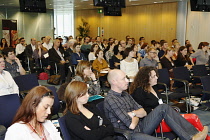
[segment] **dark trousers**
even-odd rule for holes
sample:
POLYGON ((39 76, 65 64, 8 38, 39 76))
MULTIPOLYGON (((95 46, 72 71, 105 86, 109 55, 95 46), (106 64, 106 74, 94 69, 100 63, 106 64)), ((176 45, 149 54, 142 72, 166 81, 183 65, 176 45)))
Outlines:
POLYGON ((167 104, 162 104, 158 106, 143 119, 139 124, 140 128, 142 133, 146 134, 151 135, 163 119, 165 120, 165 121, 172 130, 179 136, 181 140, 190 140, 192 137, 193 136, 198 133, 198 130, 184 118, 167 104))

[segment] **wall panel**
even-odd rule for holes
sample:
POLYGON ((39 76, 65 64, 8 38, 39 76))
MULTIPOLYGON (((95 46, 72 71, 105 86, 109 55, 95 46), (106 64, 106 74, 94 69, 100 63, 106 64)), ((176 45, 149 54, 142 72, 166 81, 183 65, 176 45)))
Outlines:
POLYGON ((76 28, 81 22, 81 18, 84 18, 89 23, 91 27, 91 31, 90 36, 97 36, 97 27, 104 27, 104 38, 114 37, 118 39, 125 39, 125 36, 128 35, 135 38, 137 43, 140 36, 144 36, 149 43, 152 39, 159 40, 164 39, 168 41, 170 45, 172 39, 176 38, 176 23, 177 7, 177 3, 165 3, 163 4, 158 4, 138 6, 127 7, 122 9, 122 16, 118 17, 112 16, 105 16, 102 14, 97 13, 97 10, 81 10, 75 11, 75 32, 77 36, 78 34, 76 28))

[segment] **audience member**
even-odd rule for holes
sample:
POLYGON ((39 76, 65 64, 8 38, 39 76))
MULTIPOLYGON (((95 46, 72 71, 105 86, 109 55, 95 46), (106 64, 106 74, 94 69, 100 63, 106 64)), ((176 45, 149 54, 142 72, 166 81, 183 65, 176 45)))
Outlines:
POLYGON ((187 52, 187 53, 190 58, 190 55, 194 53, 195 52, 191 44, 186 44, 187 52))
POLYGON ((126 47, 126 48, 131 47, 133 42, 133 40, 134 39, 130 38, 127 40, 126 47))
POLYGON ((177 39, 174 39, 170 42, 172 42, 172 47, 175 48, 176 43, 179 43, 177 39))
POLYGON ((165 51, 165 55, 163 55, 163 58, 162 56, 160 60, 162 67, 163 68, 167 68, 169 72, 170 77, 174 78, 172 77, 174 77, 173 72, 173 70, 174 66, 175 68, 174 61, 172 58, 174 54, 175 50, 173 47, 168 47, 165 51))
POLYGON ((191 69, 194 63, 193 64, 192 58, 191 60, 187 54, 187 48, 185 46, 181 46, 178 51, 177 59, 173 62, 175 62, 175 66, 177 67, 184 66, 188 68, 189 69, 191 69))
MULTIPOLYGON (((180 139, 191 139, 196 140, 194 139, 200 140, 205 138, 208 132, 208 128, 206 125, 201 133, 192 125, 180 115, 176 111, 166 104, 162 104, 157 106, 153 111, 148 114, 146 112, 142 106, 135 102, 133 98, 125 91, 128 87, 128 80, 124 72, 116 69, 109 72, 108 76, 108 80, 111 85, 111 89, 108 94, 105 98, 104 103, 105 114, 112 123, 114 127, 123 129, 127 130, 131 130, 134 132, 141 132, 145 140, 152 139, 157 139, 151 137, 152 134, 163 119, 172 130, 177 134, 180 139)), ((157 78, 156 75, 152 75, 154 79, 157 78)))
POLYGON ((159 59, 160 58, 164 55, 167 48, 168 48, 168 43, 164 40, 162 40, 160 41, 161 49, 158 54, 159 59))
POLYGON ((103 39, 103 45, 106 49, 108 45, 108 40, 107 39, 103 39))
POLYGON ((159 69, 163 68, 162 67, 160 63, 161 62, 154 59, 157 57, 157 51, 152 47, 148 49, 147 50, 147 56, 143 58, 140 62, 140 66, 139 64, 140 67, 149 66, 155 67, 159 69))
POLYGON ((130 48, 126 48, 124 52, 123 57, 124 58, 120 63, 120 69, 124 72, 125 72, 127 76, 131 79, 134 79, 135 76, 138 71, 138 61, 132 57, 134 57, 134 50, 133 52, 132 48, 128 47, 130 48))
POLYGON ((138 50, 139 51, 144 43, 145 43, 145 38, 144 37, 140 37, 139 39, 139 43, 137 44, 138 50))
POLYGON ((147 113, 148 114, 156 107, 160 104, 163 104, 163 102, 161 98, 162 97, 155 88, 152 87, 157 84, 158 75, 157 75, 158 73, 156 68, 151 66, 144 66, 146 67, 142 67, 137 74, 129 89, 129 93, 131 94, 133 98, 138 104, 142 106, 147 113))
POLYGON ((149 48, 148 43, 144 43, 143 45, 142 43, 141 49, 137 52, 140 53, 142 58, 144 58, 146 54, 146 50, 149 48))
POLYGON ((107 79, 106 76, 108 74, 103 72, 108 72, 110 69, 107 62, 106 61, 103 57, 103 51, 99 49, 96 51, 96 58, 98 58, 94 60, 92 65, 93 69, 97 70, 99 72, 98 76, 100 77, 104 77, 104 79, 107 79))
POLYGON ((4 70, 8 71, 11 75, 13 78, 18 76, 21 75, 25 75, 26 73, 26 72, 22 66, 21 62, 20 61, 16 56, 14 53, 14 49, 12 48, 8 48, 10 47, 4 49, 2 54, 4 55, 5 59, 5 68, 4 70))
POLYGON ((107 50, 105 54, 106 61, 109 63, 109 61, 112 57, 114 55, 114 51, 113 51, 115 44, 113 43, 109 43, 108 47, 106 48, 107 50))
POLYGON ((25 40, 22 36, 19 40, 19 44, 17 44, 15 52, 16 52, 16 55, 22 62, 23 67, 25 68, 25 61, 24 63, 25 59, 25 54, 24 53, 25 47, 26 45, 25 40))
POLYGON ((44 44, 45 40, 45 36, 43 37, 41 37, 41 43, 44 44))
POLYGON ((96 40, 93 36, 92 38, 91 36, 89 44, 92 46, 94 44, 96 44, 96 40))
POLYGON ((7 47, 9 47, 5 38, 2 38, 0 44, 0 55, 2 51, 2 50, 7 47))
POLYGON ((59 133, 55 127, 50 120, 47 120, 47 119, 51 113, 51 109, 53 105, 54 101, 54 97, 52 92, 50 90, 43 86, 37 86, 30 90, 26 97, 24 99, 14 118, 13 123, 8 129, 6 133, 5 140, 36 140, 34 139, 39 140, 37 139, 45 140, 49 139, 54 140, 62 140, 59 133))
POLYGON ((65 94, 66 110, 65 108, 64 114, 66 115, 65 120, 68 132, 70 133, 72 139, 77 140, 81 139, 100 140, 114 140, 114 129, 111 123, 106 118, 95 106, 87 105, 86 104, 88 100, 89 95, 87 91, 88 88, 86 83, 85 83, 78 81, 74 81, 70 83, 69 84, 66 89, 65 94))
POLYGON ((98 44, 99 48, 102 50, 106 49, 105 48, 102 42, 101 43, 101 38, 102 37, 98 36, 94 39, 96 40, 96 44, 98 44))
POLYGON ((112 45, 114 42, 114 40, 111 36, 108 40, 108 45, 112 45))
MULTIPOLYGON (((46 36, 45 39, 45 41, 43 45, 47 50, 49 50, 53 47, 53 43, 50 43, 51 37, 50 36, 46 36)), ((59 43, 59 45, 60 45, 60 44, 59 43)))
POLYGON ((72 63, 73 65, 77 65, 81 60, 86 60, 86 59, 83 53, 81 53, 81 45, 79 43, 75 43, 73 47, 74 47, 73 53, 74 52, 71 57, 72 63))
POLYGON ((39 67, 47 67, 47 69, 50 69, 49 57, 48 50, 44 47, 43 46, 41 42, 39 41, 37 41, 36 46, 36 47, 33 53, 33 57, 35 60, 36 66, 39 67))
POLYGON ((123 49, 121 45, 115 45, 113 50, 114 52, 114 56, 113 54, 112 59, 114 67, 115 68, 120 69, 120 61, 124 59, 123 58, 122 53, 123 49))
POLYGON ((190 41, 191 40, 186 40, 185 43, 185 45, 190 44, 191 44, 190 41))
POLYGON ((93 44, 91 47, 90 52, 88 56, 88 59, 90 62, 95 60, 96 59, 96 55, 95 55, 97 50, 99 49, 98 45, 97 44, 93 44))
POLYGON ((138 51, 138 49, 137 45, 133 44, 131 47, 134 52, 134 57, 132 58, 135 58, 138 62, 142 59, 141 55, 138 51))
MULTIPOLYGON (((70 61, 63 59, 65 58, 64 53, 64 52, 63 48, 59 48, 60 42, 61 41, 57 39, 54 41, 53 48, 50 49, 48 53, 49 53, 49 57, 50 63, 52 69, 51 70, 53 70, 57 69, 55 68, 55 64, 56 64, 59 71, 59 73, 61 76, 61 82, 64 82, 65 81, 66 69, 68 69, 67 63, 70 61)), ((54 73, 51 71, 51 75, 54 73)))
POLYGON ((1 54, 0 57, 0 81, 1 81, 0 84, 0 96, 11 94, 19 94, 19 89, 17 85, 13 79, 10 73, 9 72, 4 70, 5 66, 5 63, 4 58, 1 54))
POLYGON ((198 45, 198 50, 195 51, 195 53, 191 54, 190 57, 195 58, 196 58, 196 65, 203 65, 207 64, 208 60, 209 60, 209 56, 207 51, 208 49, 209 43, 207 42, 200 42, 199 47, 198 45))
POLYGON ((156 41, 155 40, 151 40, 151 44, 150 47, 156 48, 155 43, 156 45, 156 41))
POLYGON ((84 55, 87 61, 88 58, 88 54, 90 53, 91 45, 89 44, 90 40, 90 37, 86 37, 84 38, 84 42, 81 46, 81 51, 84 55))
POLYGON ((33 53, 36 48, 36 39, 35 38, 31 38, 31 44, 27 45, 25 49, 25 54, 27 61, 29 64, 30 69, 33 74, 34 72, 34 60, 32 56, 33 56, 33 53))
POLYGON ((126 47, 126 41, 124 40, 120 40, 118 45, 122 45, 121 46, 123 50, 121 51, 124 51, 126 47))

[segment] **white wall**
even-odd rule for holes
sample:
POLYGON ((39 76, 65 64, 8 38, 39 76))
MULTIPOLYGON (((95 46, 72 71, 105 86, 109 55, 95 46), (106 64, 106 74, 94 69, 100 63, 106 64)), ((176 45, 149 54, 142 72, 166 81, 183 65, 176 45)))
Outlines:
POLYGON ((19 12, 19 8, 1 8, 0 11, 0 38, 2 38, 2 19, 10 19, 17 20, 17 23, 18 37, 24 37, 26 40, 27 44, 29 44, 31 38, 36 38, 37 40, 41 40, 40 38, 43 36, 50 35, 52 38, 54 33, 53 10, 47 10, 47 13, 41 13, 19 12))

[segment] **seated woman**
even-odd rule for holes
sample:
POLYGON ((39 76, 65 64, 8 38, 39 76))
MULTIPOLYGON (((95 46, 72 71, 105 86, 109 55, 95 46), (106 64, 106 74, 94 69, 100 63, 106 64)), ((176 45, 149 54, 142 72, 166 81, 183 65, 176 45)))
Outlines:
POLYGON ((114 134, 114 129, 111 123, 107 120, 105 116, 101 114, 101 113, 95 106, 87 105, 86 104, 88 100, 88 96, 89 97, 87 84, 79 81, 74 81, 70 83, 69 83, 66 89, 65 94, 66 108, 64 111, 65 116, 65 121, 67 128, 67 129, 70 134, 72 139, 75 140, 114 140, 113 136, 114 134))
POLYGON ((32 89, 31 89, 27 95, 23 100, 23 101, 14 118, 13 123, 8 129, 6 133, 5 140, 49 140, 47 139, 54 140, 62 140, 60 136, 60 134, 50 120, 47 120, 47 119, 51 113, 51 109, 53 105, 54 101, 54 97, 52 92, 47 88, 43 86, 37 86, 32 89))
POLYGON ((0 57, 0 96, 2 96, 10 94, 19 94, 19 89, 17 85, 13 79, 10 73, 9 72, 4 70, 5 68, 5 61, 3 56, 1 54, 0 57))
POLYGON ((136 44, 134 44, 130 47, 133 49, 134 53, 134 57, 132 58, 135 58, 138 62, 139 64, 139 62, 142 58, 140 53, 138 52, 138 48, 136 44))
POLYGON ((158 75, 157 74, 157 70, 155 67, 149 66, 145 66, 140 69, 130 87, 129 92, 137 103, 141 105, 145 110, 147 113, 148 114, 157 106, 160 104, 163 104, 163 102, 160 96, 157 92, 153 87, 153 86, 157 84, 158 75))
POLYGON ((131 79, 135 79, 134 78, 138 71, 138 62, 137 60, 132 57, 134 57, 134 53, 133 49, 129 47, 130 48, 126 48, 124 52, 123 57, 124 58, 120 63, 120 69, 124 72, 125 72, 127 76, 131 79))
POLYGON ((194 63, 193 62, 191 58, 190 60, 190 58, 187 54, 187 48, 185 46, 181 46, 178 51, 177 60, 176 58, 175 63, 176 67, 184 66, 188 68, 189 69, 191 69, 194 63))
MULTIPOLYGON (((157 84, 158 75, 157 70, 156 68, 152 67, 145 66, 140 69, 135 78, 133 83, 131 85, 129 92, 137 103, 143 107, 147 113, 147 115, 151 112, 158 106, 163 103, 161 96, 153 87, 153 86, 157 84)), ((195 128, 200 129, 202 129, 198 131, 201 131, 207 129, 208 129, 205 125, 204 129, 199 119, 194 113, 193 115, 199 120, 191 120, 193 119, 188 116, 190 115, 186 116, 187 117, 189 117, 190 123, 191 122, 194 126, 195 128)), ((172 130, 174 129, 172 128, 171 128, 172 130)))
POLYGON ((112 60, 114 64, 113 64, 115 68, 120 69, 120 62, 123 58, 122 54, 123 50, 122 46, 120 45, 116 45, 115 44, 114 48, 113 52, 114 50, 114 55, 112 56, 112 60))
POLYGON ((99 50, 96 51, 96 57, 97 59, 93 61, 92 68, 93 66, 93 69, 97 70, 99 72, 98 77, 106 76, 108 72, 110 69, 107 62, 106 61, 103 56, 103 51, 99 49, 99 50))
POLYGON ((113 51, 115 44, 114 43, 110 43, 106 49, 107 51, 106 52, 104 51, 105 53, 105 57, 107 62, 109 63, 109 61, 112 57, 114 55, 114 51, 113 51))
POLYGON ((81 47, 79 43, 75 43, 73 47, 74 50, 72 51, 74 52, 71 57, 72 63, 73 65, 77 65, 81 60, 86 60, 86 59, 83 53, 81 53, 81 47))
POLYGON ((151 48, 147 49, 147 56, 144 57, 140 62, 140 67, 149 66, 155 67, 159 69, 163 68, 162 67, 160 63, 161 62, 154 59, 157 57, 157 52, 153 47, 149 47, 151 48))
POLYGON ((98 49, 98 44, 93 44, 91 47, 90 52, 88 56, 88 59, 90 62, 95 60, 96 58, 95 54, 98 49))
POLYGON ((174 77, 173 74, 173 68, 175 65, 174 64, 174 60, 172 58, 175 52, 175 49, 172 47, 168 47, 165 52, 165 55, 163 57, 162 56, 160 60, 162 67, 163 68, 167 68, 169 72, 170 77, 174 77))
POLYGON ((196 58, 196 65, 204 65, 208 63, 209 57, 207 50, 208 50, 209 43, 207 42, 200 42, 200 43, 198 47, 198 48, 195 53, 191 54, 190 57, 195 58, 196 58))
POLYGON ((36 66, 41 67, 41 66, 43 67, 47 67, 48 70, 50 67, 49 61, 49 57, 48 50, 44 47, 43 46, 41 42, 39 41, 37 41, 36 46, 36 48, 33 53, 33 57, 35 60, 36 66))

